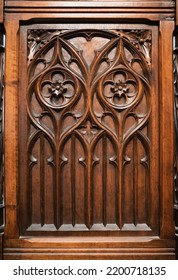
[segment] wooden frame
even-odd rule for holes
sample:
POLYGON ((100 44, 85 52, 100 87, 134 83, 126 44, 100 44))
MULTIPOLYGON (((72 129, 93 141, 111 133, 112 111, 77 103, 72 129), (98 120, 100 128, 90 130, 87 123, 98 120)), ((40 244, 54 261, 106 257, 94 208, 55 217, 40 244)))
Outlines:
POLYGON ((3 243, 3 233, 4 229, 3 218, 4 206, 2 202, 2 198, 3 180, 3 165, 2 161, 3 153, 3 126, 2 128, 3 122, 3 111, 4 113, 3 106, 3 69, 4 57, 4 53, 3 34, 4 34, 3 27, 3 15, 4 5, 4 1, 0 1, 0 35, 1 39, 0 46, 0 94, 1 102, 0 100, 1 106, 1 114, 0 137, 0 141, 1 145, 0 152, 0 176, 0 221, 1 219, 0 226, 0 259, 2 259, 3 243))
POLYGON ((77 2, 73 1, 69 2, 49 1, 29 1, 9 1, 5 2, 4 12, 5 18, 4 22, 6 33, 6 51, 5 90, 6 94, 5 105, 5 169, 6 201, 6 221, 4 247, 4 259, 72 259, 126 259, 175 259, 173 203, 171 201, 173 194, 174 131, 173 112, 173 73, 172 56, 172 36, 174 29, 174 24, 175 5, 174 1, 139 1, 129 2, 129 7, 127 1, 107 2, 77 2), (141 22, 147 22, 156 25, 159 31, 159 55, 158 59, 159 69, 160 137, 160 173, 159 184, 161 185, 160 206, 161 217, 160 226, 160 232, 159 236, 152 237, 120 237, 110 238, 104 237, 100 238, 83 237, 82 242, 80 237, 72 237, 42 238, 36 237, 20 238, 19 234, 18 219, 18 184, 19 180, 18 161, 18 121, 19 109, 18 105, 19 85, 19 29, 22 23, 28 24, 32 22, 67 22, 67 20, 74 22, 82 22, 82 20, 90 22, 130 22, 134 21, 141 22))
MULTIPOLYGON (((177 65, 178 67, 177 60, 178 56, 177 49, 177 39, 178 41, 177 33, 175 33, 175 38, 174 55, 174 87, 175 101, 174 99, 175 105, 174 109, 175 119, 175 140, 177 144, 178 138, 178 132, 177 123, 178 125, 177 116, 177 65)), ((178 207, 177 198, 178 192, 177 171, 178 173, 177 162, 178 154, 177 149, 177 145, 175 145, 175 202, 174 206, 175 216, 175 228, 176 246, 176 255, 178 251, 177 248, 178 244, 177 239, 178 238, 177 235, 178 232, 177 231, 178 219, 177 221, 178 207)))
POLYGON ((0 2, 0 23, 3 23, 3 17, 4 5, 4 1, 2 0, 0 2))
POLYGON ((177 34, 178 15, 178 1, 176 1, 176 27, 174 35, 174 77, 174 100, 175 105, 174 106, 175 127, 175 197, 174 201, 175 201, 174 205, 175 217, 175 232, 176 250, 176 259, 178 259, 178 199, 177 201, 178 193, 178 183, 177 179, 178 167, 177 161, 178 157, 178 144, 177 146, 178 140, 178 131, 177 127, 178 123, 177 116, 177 69, 178 65, 177 60, 178 55, 177 52, 178 32, 177 34))

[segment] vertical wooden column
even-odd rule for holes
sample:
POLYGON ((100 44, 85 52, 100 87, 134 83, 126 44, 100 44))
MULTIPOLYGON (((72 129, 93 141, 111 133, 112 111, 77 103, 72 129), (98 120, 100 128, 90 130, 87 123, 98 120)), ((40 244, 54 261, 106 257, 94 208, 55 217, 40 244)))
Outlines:
POLYGON ((174 183, 175 181, 174 188, 175 192, 174 201, 175 223, 175 229, 176 249, 176 257, 178 260, 178 32, 176 29, 174 39, 174 97, 175 95, 174 104, 174 109, 175 129, 175 164, 174 183))
POLYGON ((160 38, 159 43, 160 61, 159 65, 160 69, 159 73, 160 75, 160 87, 159 91, 160 113, 160 156, 160 173, 161 195, 160 194, 161 210, 160 208, 162 218, 161 225, 161 238, 170 238, 174 233, 174 216, 173 209, 170 202, 170 199, 173 198, 173 173, 174 153, 173 149, 174 145, 174 139, 172 136, 174 133, 173 108, 173 68, 172 57, 173 41, 174 21, 160 21, 160 38))
POLYGON ((17 195, 18 169, 18 141, 17 137, 18 125, 18 40, 19 22, 13 19, 6 22, 5 26, 6 32, 6 47, 5 54, 6 52, 5 75, 5 110, 5 124, 4 135, 5 157, 5 186, 6 208, 6 216, 5 237, 9 239, 14 238, 19 236, 18 233, 17 208, 17 195))
POLYGON ((0 259, 2 259, 2 241, 4 229, 4 150, 3 132, 4 130, 4 104, 4 39, 3 30, 4 29, 0 28, 0 259))
POLYGON ((174 98, 174 110, 175 130, 175 163, 174 168, 175 166, 174 179, 174 189, 175 193, 174 198, 174 206, 175 226, 175 240, 176 242, 175 247, 176 255, 176 259, 178 259, 178 0, 176 0, 176 25, 174 37, 174 98))
POLYGON ((0 0, 0 259, 2 259, 2 244, 4 228, 4 200, 3 196, 4 192, 4 174, 3 161, 4 157, 3 148, 3 115, 4 111, 3 104, 3 93, 4 85, 3 80, 4 60, 4 46, 3 27, 3 11, 4 1, 2 0, 0 0))
POLYGON ((0 0, 0 24, 3 23, 3 12, 4 0, 0 0))

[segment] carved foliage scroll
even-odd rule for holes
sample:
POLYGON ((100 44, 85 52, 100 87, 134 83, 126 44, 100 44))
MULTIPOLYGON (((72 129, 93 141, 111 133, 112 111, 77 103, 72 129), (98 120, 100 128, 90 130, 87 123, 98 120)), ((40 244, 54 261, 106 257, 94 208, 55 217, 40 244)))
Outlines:
POLYGON ((149 207, 150 193, 149 187, 150 173, 150 147, 149 130, 150 106, 150 83, 149 79, 151 66, 151 31, 147 30, 92 30, 28 30, 28 85, 27 100, 28 122, 28 226, 32 231, 34 225, 43 230, 123 230, 130 226, 134 229, 150 226, 149 216, 150 211, 149 207))

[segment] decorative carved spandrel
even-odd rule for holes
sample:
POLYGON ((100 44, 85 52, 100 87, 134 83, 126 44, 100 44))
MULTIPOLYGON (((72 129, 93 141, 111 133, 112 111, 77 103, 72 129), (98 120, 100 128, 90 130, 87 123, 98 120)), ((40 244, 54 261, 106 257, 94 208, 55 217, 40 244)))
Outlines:
POLYGON ((28 30, 28 83, 27 102, 28 124, 28 192, 28 230, 33 230, 34 226, 40 230, 108 230, 123 230, 131 227, 136 228, 141 224, 149 230, 149 206, 150 154, 149 121, 151 112, 150 107, 150 81, 151 55, 151 30, 145 30, 66 30, 40 30, 28 30))

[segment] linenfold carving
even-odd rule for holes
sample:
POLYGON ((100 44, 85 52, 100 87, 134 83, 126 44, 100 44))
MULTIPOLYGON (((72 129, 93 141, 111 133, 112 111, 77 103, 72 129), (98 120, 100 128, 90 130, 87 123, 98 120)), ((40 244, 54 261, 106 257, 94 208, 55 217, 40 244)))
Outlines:
POLYGON ((119 230, 123 229, 125 224, 133 224, 136 228, 137 224, 145 224, 149 227, 149 206, 150 154, 149 121, 151 112, 150 107, 150 88, 151 48, 151 31, 147 30, 28 30, 28 91, 27 96, 28 124, 28 195, 29 199, 28 210, 28 225, 39 224, 42 229, 48 224, 54 224, 54 230, 75 230, 114 229, 119 230), (39 202, 39 208, 34 208, 35 201, 39 202), (129 208, 124 206, 130 204, 129 208))

